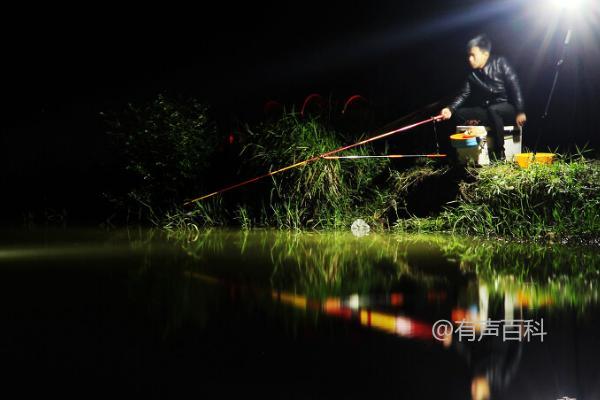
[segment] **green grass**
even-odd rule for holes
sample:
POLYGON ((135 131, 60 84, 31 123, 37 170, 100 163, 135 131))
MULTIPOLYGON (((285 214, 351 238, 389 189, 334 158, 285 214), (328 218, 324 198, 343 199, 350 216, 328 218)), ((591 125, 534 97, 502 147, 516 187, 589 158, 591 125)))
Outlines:
MULTIPOLYGON (((401 172, 392 169, 389 159, 319 160, 283 172, 250 187, 236 189, 239 193, 224 193, 223 198, 236 198, 236 203, 225 206, 225 214, 229 216, 226 224, 245 228, 275 227, 280 229, 303 230, 331 230, 348 229, 355 219, 362 218, 376 230, 387 229, 401 215, 407 214, 409 207, 404 196, 425 180, 441 177, 449 171, 447 167, 440 168, 431 160, 424 160, 422 165, 401 172)), ((343 135, 324 121, 317 118, 303 118, 292 112, 287 112, 279 119, 248 129, 247 143, 241 151, 242 169, 245 173, 238 180, 245 179, 297 163, 348 144, 343 135)), ((374 152, 368 145, 344 151, 343 155, 370 155, 374 152)), ((205 211, 205 206, 200 202, 196 202, 195 207, 205 211)), ((202 221, 210 221, 206 216, 202 221)))
MULTIPOLYGON (((380 185, 375 181, 385 182, 390 173, 389 160, 362 159, 349 161, 320 159, 284 172, 249 188, 240 189, 238 193, 224 194, 224 196, 242 197, 242 202, 228 207, 226 212, 230 217, 228 224, 245 228, 254 227, 273 227, 296 230, 309 229, 336 229, 347 228, 355 218, 360 217, 375 224, 391 206, 391 190, 380 185)), ((347 144, 342 135, 324 121, 313 118, 302 118, 294 112, 287 112, 279 119, 248 129, 247 142, 240 154, 244 173, 240 180, 258 175, 300 162, 347 144)), ((344 155, 372 155, 372 150, 366 146, 346 151, 344 155)), ((196 202, 194 208, 204 208, 202 202, 196 202)))
POLYGON ((512 163, 502 163, 483 168, 469 170, 474 179, 468 183, 464 182, 460 183, 459 198, 438 215, 428 218, 411 218, 397 221, 395 228, 399 231, 412 232, 437 232, 442 231, 481 236, 494 236, 507 237, 525 240, 548 240, 552 241, 577 239, 594 240, 600 236, 600 162, 578 157, 562 157, 550 165, 534 164, 525 170, 512 163))

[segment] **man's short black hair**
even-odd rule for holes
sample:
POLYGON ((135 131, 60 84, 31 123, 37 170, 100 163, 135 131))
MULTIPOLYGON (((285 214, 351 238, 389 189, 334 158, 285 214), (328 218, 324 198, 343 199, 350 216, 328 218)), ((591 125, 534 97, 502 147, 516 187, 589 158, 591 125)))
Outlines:
POLYGON ((467 51, 470 51, 473 47, 477 47, 483 51, 490 52, 492 47, 491 40, 485 34, 481 34, 471 39, 467 44, 467 51))

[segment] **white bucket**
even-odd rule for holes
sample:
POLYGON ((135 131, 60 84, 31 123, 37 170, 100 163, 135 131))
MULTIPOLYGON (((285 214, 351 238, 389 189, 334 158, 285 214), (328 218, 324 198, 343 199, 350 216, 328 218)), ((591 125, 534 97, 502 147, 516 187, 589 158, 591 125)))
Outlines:
MULTIPOLYGON (((456 126, 456 133, 467 133, 476 136, 478 141, 478 146, 473 148, 457 149, 458 161, 462 164, 466 164, 473 163, 477 165, 490 165, 490 152, 494 147, 494 140, 492 136, 488 134, 488 129, 484 126, 456 126)), ((504 129, 504 144, 506 160, 512 162, 515 155, 522 152, 522 130, 513 126, 505 126, 504 129)))

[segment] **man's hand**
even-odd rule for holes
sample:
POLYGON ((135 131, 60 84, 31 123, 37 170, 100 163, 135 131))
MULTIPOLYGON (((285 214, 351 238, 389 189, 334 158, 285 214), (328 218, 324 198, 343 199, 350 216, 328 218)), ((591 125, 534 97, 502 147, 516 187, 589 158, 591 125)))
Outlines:
POLYGON ((516 122, 519 127, 521 127, 526 123, 527 119, 526 114, 524 113, 519 113, 516 118, 516 122))
POLYGON ((445 108, 441 111, 441 115, 444 120, 447 120, 451 118, 452 114, 451 110, 449 108, 445 108))

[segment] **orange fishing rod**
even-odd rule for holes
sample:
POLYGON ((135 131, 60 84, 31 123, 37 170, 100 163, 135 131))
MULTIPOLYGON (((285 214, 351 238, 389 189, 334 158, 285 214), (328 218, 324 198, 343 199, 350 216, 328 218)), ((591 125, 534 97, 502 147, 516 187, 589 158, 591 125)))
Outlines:
POLYGON ((442 158, 448 156, 445 154, 410 154, 406 155, 394 154, 388 155, 361 155, 339 156, 326 156, 321 158, 330 160, 353 159, 360 159, 383 158, 387 158, 391 159, 400 158, 442 158))
POLYGON ((350 145, 344 146, 310 158, 308 159, 253 178, 230 186, 228 186, 216 191, 190 200, 184 203, 185 206, 195 202, 203 200, 239 187, 255 182, 264 178, 273 176, 279 173, 304 165, 308 164, 317 160, 326 158, 343 151, 356 147, 399 133, 404 132, 422 125, 432 122, 436 122, 442 119, 442 115, 437 115, 422 121, 396 129, 358 142, 350 145))

